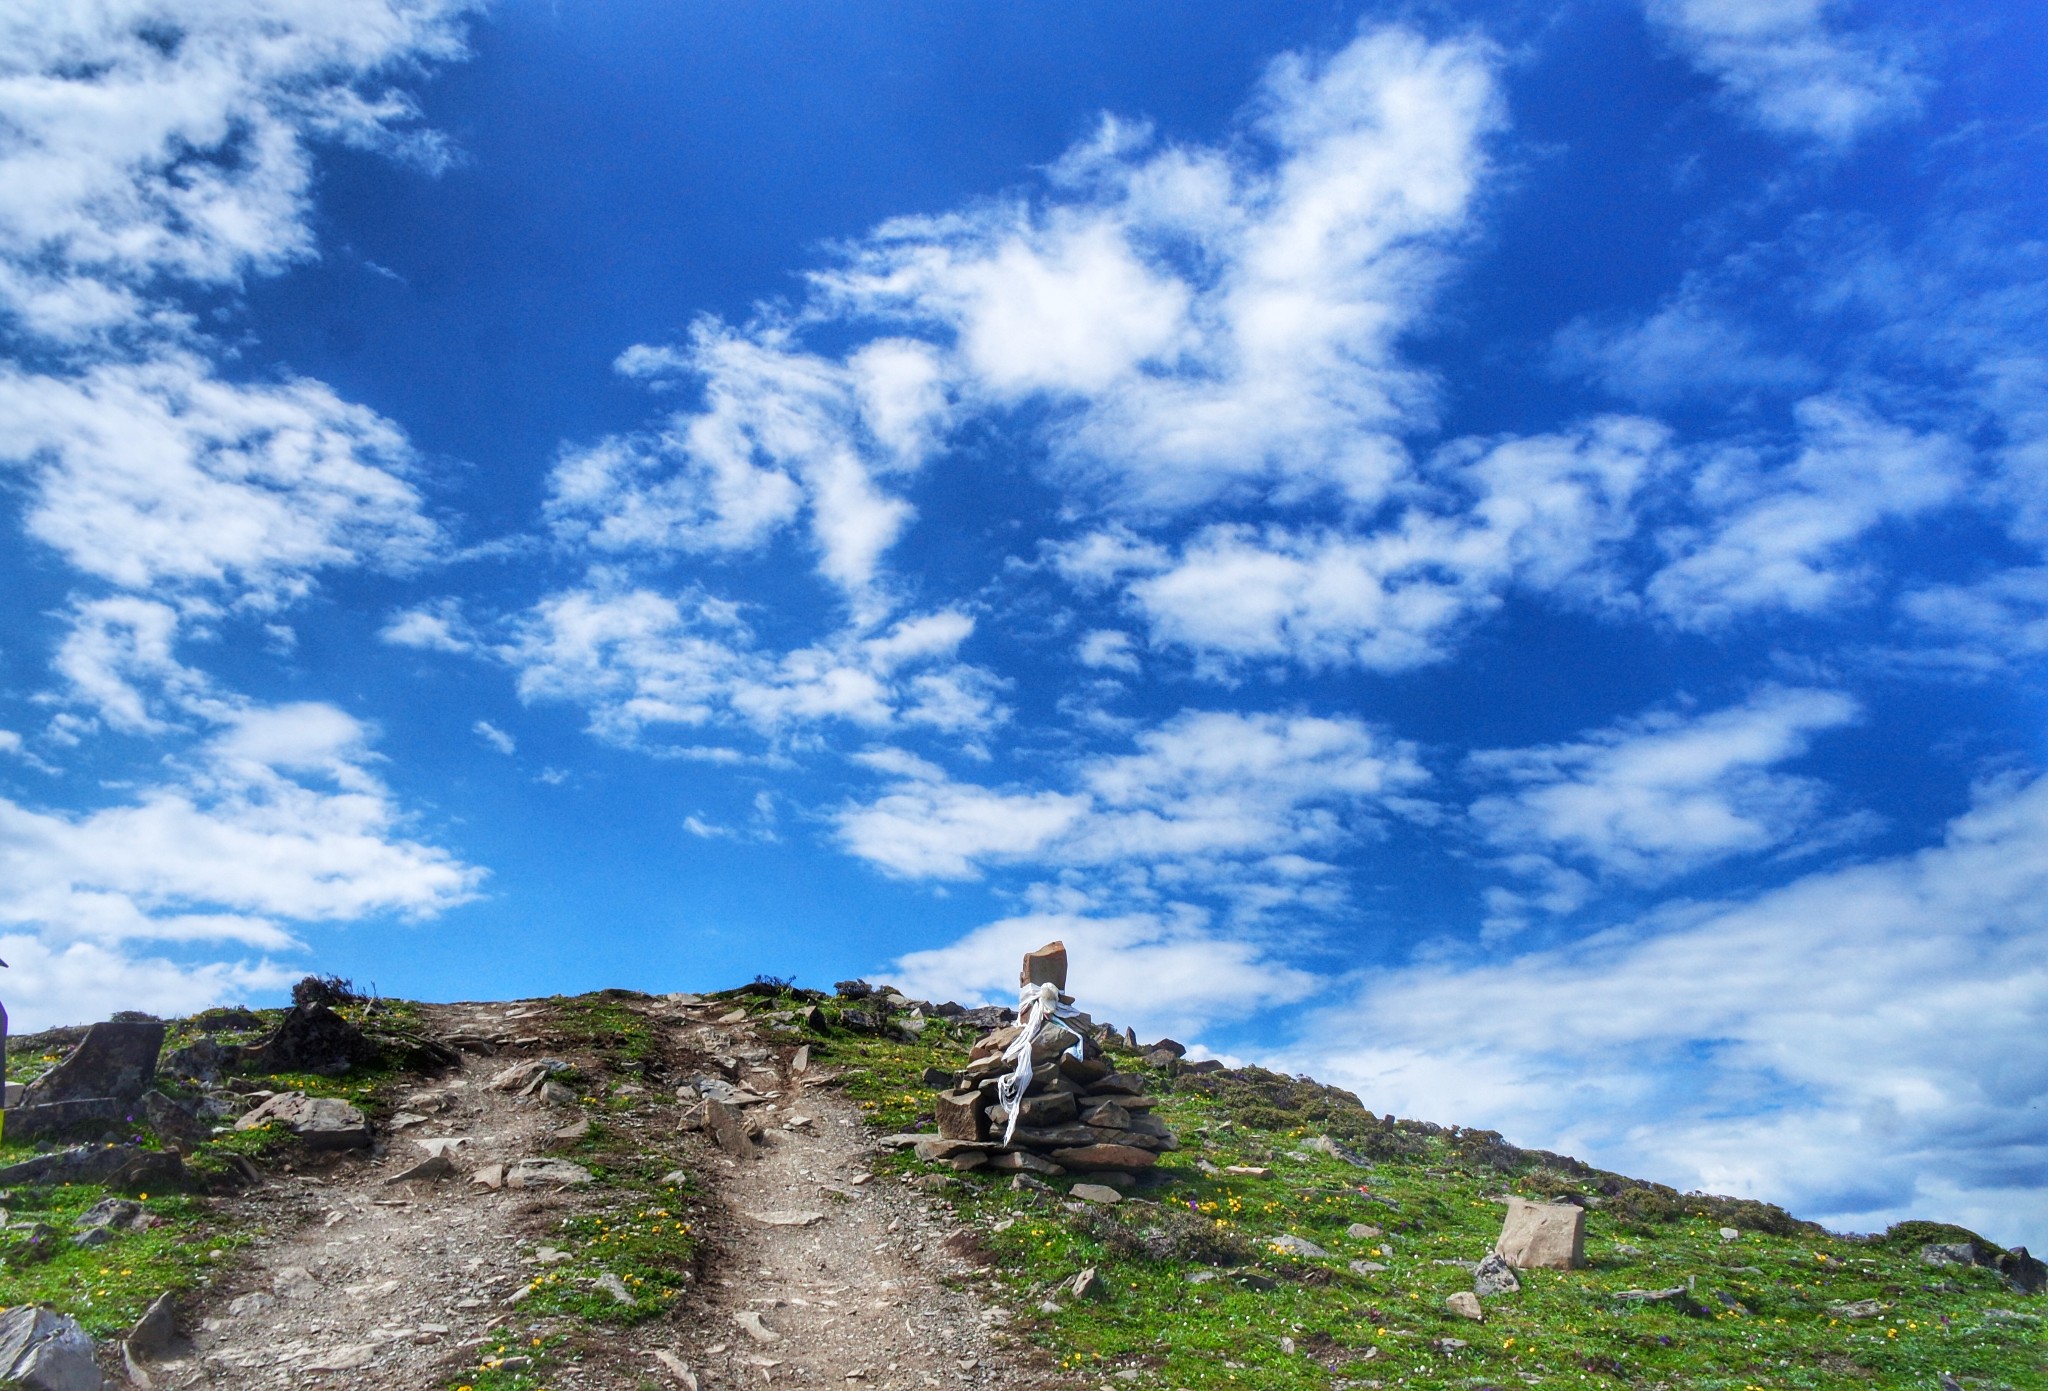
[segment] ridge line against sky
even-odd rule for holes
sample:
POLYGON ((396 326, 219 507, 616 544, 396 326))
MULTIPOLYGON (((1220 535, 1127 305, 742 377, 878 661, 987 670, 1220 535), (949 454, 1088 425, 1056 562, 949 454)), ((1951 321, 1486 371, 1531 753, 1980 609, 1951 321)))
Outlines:
POLYGON ((2048 411, 2039 136, 2040 21, 1971 7, 1936 26, 1902 6, 1735 0, 1286 13, 1216 5, 1183 31, 1081 5, 1021 18, 982 8, 571 11, 381 0, 127 0, 86 12, 49 0, 0 19, 0 459, 15 536, 0 664, 0 950, 20 1022, 261 996, 315 961, 407 993, 447 996, 875 972, 930 998, 1002 999, 1018 951, 1063 935, 1095 1013, 1353 1086, 1377 1109, 1477 1125, 1673 1183, 1757 1194, 1848 1226, 1927 1214, 2048 1241, 2048 953, 2040 694, 2048 411))

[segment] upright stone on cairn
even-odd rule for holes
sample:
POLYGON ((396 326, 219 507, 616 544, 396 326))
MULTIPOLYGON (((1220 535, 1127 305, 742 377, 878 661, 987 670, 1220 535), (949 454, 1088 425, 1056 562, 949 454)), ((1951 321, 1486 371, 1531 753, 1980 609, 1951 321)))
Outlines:
POLYGON ((1020 973, 1020 987, 1035 987, 1049 982, 1064 994, 1067 980, 1067 954, 1062 941, 1055 941, 1025 955, 1020 973))

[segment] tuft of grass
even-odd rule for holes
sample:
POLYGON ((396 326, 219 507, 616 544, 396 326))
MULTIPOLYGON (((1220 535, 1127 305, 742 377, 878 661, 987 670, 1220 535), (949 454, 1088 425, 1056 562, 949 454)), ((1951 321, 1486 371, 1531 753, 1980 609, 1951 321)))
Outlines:
POLYGON ((166 1291, 187 1291, 203 1283, 213 1266, 212 1251, 229 1252, 247 1243, 247 1234, 222 1228, 207 1200, 183 1195, 149 1195, 142 1205, 159 1223, 144 1231, 115 1231, 104 1245, 82 1248, 73 1243, 73 1220, 108 1194, 93 1184, 14 1189, 7 1200, 10 1223, 43 1223, 53 1234, 40 1251, 32 1250, 17 1228, 0 1245, 0 1306, 46 1304, 73 1315, 92 1336, 104 1338, 127 1332, 152 1300, 166 1291))

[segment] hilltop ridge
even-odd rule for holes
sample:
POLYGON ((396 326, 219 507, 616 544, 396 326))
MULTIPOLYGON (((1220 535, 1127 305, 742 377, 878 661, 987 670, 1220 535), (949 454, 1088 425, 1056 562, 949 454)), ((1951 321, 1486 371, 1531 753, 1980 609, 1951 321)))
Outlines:
MULTIPOLYGON (((143 1102, 0 1147, 8 1223, 0 1251, 0 1305, 43 1304, 78 1322, 109 1376, 168 1386, 288 1384, 520 1391, 659 1386, 1326 1388, 1528 1386, 2014 1388, 2046 1384, 2040 1262, 1956 1227, 1906 1222, 1877 1237, 1840 1237, 1767 1203, 1683 1193, 1465 1128, 1377 1114, 1351 1092, 1253 1067, 1226 1069, 1098 1029, 1092 1046, 1146 1090, 1174 1145, 1122 1186, 927 1157, 897 1137, 933 1133, 936 1100, 1007 1013, 919 1001, 852 982, 833 995, 766 980, 698 996, 621 991, 500 1003, 431 1004, 366 998, 333 981, 307 983, 293 1010, 216 1010, 162 1023, 162 1065, 143 1102), (1582 1209, 1586 1265, 1515 1271, 1511 1290, 1481 1271, 1511 1197, 1582 1209), (136 1327, 167 1292, 163 1328, 136 1327), (331 1057, 294 1049, 318 1035, 331 1057)), ((50 1077, 87 1035, 73 1028, 13 1040, 10 1082, 50 1077)))

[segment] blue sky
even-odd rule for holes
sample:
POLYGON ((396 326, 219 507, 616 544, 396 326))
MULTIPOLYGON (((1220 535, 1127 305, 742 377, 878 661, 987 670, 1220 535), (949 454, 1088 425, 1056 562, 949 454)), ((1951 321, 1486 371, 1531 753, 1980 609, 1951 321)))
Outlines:
POLYGON ((1761 1195, 1849 1228, 1930 1215, 2048 1243, 2048 801, 2040 671, 2048 643, 2048 259, 2041 168, 2048 20, 2038 8, 1709 0, 1487 6, 438 4, 436 0, 125 0, 88 9, 38 0, 0 16, 0 583, 0 978, 17 1027, 277 994, 307 968, 435 999, 866 974, 935 998, 1002 999, 1021 950, 1060 935, 1095 1015, 1354 1087, 1375 1109, 1475 1125, 1684 1186, 1761 1195))

